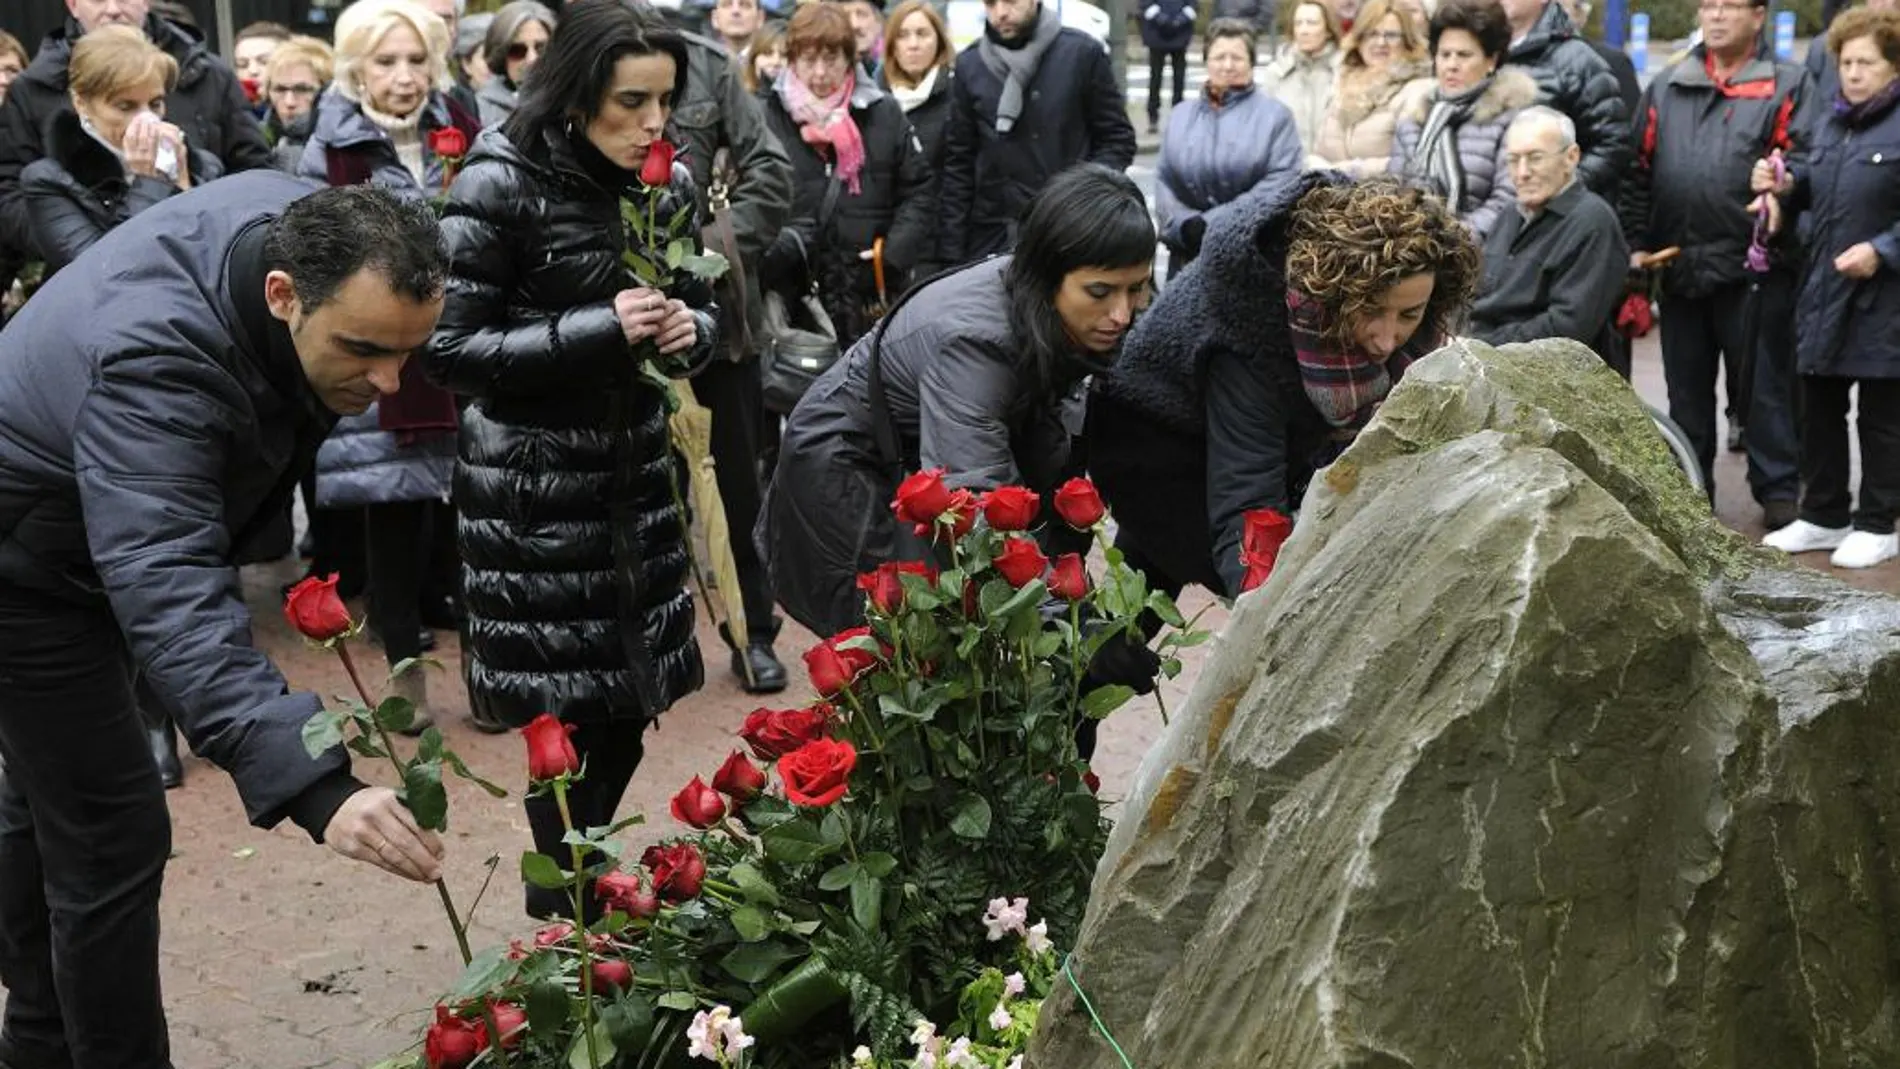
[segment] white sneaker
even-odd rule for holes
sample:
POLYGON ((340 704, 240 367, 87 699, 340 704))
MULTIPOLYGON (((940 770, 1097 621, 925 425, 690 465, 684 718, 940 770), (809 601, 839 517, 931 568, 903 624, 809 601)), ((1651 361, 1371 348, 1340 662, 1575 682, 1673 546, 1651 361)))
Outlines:
POLYGON ((1857 530, 1848 535, 1831 556, 1832 566, 1845 569, 1859 569, 1870 568, 1900 556, 1900 534, 1879 534, 1857 530))
POLYGON ((1792 554, 1822 550, 1831 550, 1841 546, 1854 532, 1848 527, 1833 529, 1823 527, 1798 518, 1792 523, 1770 533, 1762 539, 1762 545, 1792 554))

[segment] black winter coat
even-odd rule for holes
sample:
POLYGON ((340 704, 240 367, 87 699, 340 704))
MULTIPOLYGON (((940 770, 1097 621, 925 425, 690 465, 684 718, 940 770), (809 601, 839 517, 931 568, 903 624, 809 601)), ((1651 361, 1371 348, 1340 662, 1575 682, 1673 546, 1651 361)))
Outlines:
MULTIPOLYGON (((117 225, 181 191, 175 183, 162 177, 128 176, 120 159, 100 141, 85 132, 76 113, 69 110, 57 117, 50 132, 47 156, 26 166, 21 176, 31 234, 50 274, 67 265, 117 225)), ((193 186, 212 181, 222 173, 217 157, 188 146, 187 168, 193 186)))
MULTIPOLYGON (((1663 272, 1663 293, 1693 299, 1748 280, 1745 257, 1752 233, 1750 174, 1755 163, 1780 148, 1793 174, 1805 170, 1815 105, 1803 68, 1759 58, 1746 63, 1722 88, 1708 73, 1704 48, 1698 46, 1683 60, 1662 71, 1646 89, 1635 130, 1638 153, 1637 164, 1624 184, 1619 216, 1632 251, 1654 251, 1678 245, 1683 251, 1663 272)), ((1776 266, 1791 273, 1798 268, 1799 249, 1789 226, 1769 246, 1776 266)))
POLYGON ((899 103, 872 83, 859 81, 849 106, 866 150, 856 195, 840 183, 830 216, 820 232, 819 217, 833 178, 830 152, 804 143, 798 124, 775 92, 763 97, 769 126, 792 161, 794 192, 790 218, 760 265, 763 283, 795 296, 815 277, 822 297, 835 322, 858 324, 842 336, 847 346, 870 325, 861 310, 878 298, 873 268, 858 255, 884 237, 888 296, 893 299, 902 292, 909 270, 934 252, 932 181, 922 148, 899 103))
POLYGON ((1172 281, 1133 329, 1113 369, 1095 379, 1090 397, 1086 441, 1091 473, 1113 512, 1123 538, 1172 582, 1203 584, 1218 593, 1237 595, 1245 569, 1238 558, 1243 513, 1268 506, 1293 516, 1314 473, 1341 449, 1302 385, 1287 321, 1285 261, 1291 210, 1301 195, 1319 184, 1346 181, 1338 172, 1310 172, 1272 177, 1233 205, 1234 210, 1210 227, 1198 258, 1172 281))
POLYGON ((252 822, 267 827, 288 816, 317 837, 354 783, 341 747, 312 760, 303 749, 301 727, 322 705, 314 693, 288 693, 284 678, 253 641, 251 617, 241 596, 236 562, 281 513, 335 417, 321 406, 306 380, 287 328, 265 308, 263 242, 270 220, 311 187, 278 173, 237 176, 169 199, 106 234, 94 252, 54 277, 0 334, 0 338, 0 585, 34 590, 91 614, 109 609, 124 634, 143 692, 177 721, 195 751, 230 772, 252 822))
MULTIPOLYGON (((146 21, 145 34, 179 62, 179 79, 166 100, 166 120, 184 131, 188 144, 218 157, 227 173, 272 166, 272 156, 237 79, 228 64, 208 50, 198 32, 152 15, 146 21)), ((82 34, 76 21, 69 21, 65 28, 46 36, 32 64, 13 83, 0 110, 0 243, 32 251, 20 178, 27 164, 46 155, 56 117, 72 109, 66 79, 72 44, 82 34)))
MULTIPOLYGON (((927 97, 905 112, 921 146, 929 179, 928 194, 933 211, 925 253, 920 261, 912 266, 912 280, 922 280, 936 273, 941 227, 941 193, 946 131, 951 109, 954 66, 938 68, 927 97)), ((878 77, 878 86, 889 93, 888 63, 881 67, 878 77)))
MULTIPOLYGON (((609 190, 585 165, 565 135, 551 134, 528 154, 497 129, 480 135, 453 187, 442 224, 452 269, 446 304, 426 362, 431 378, 473 401, 463 411, 455 487, 467 622, 464 654, 470 701, 483 718, 519 726, 544 711, 569 721, 650 720, 704 682, 694 629, 686 523, 677 506, 664 393, 642 376, 612 308, 614 295, 637 284, 620 259, 625 243, 618 198, 643 196, 636 185, 609 190)), ((710 358, 717 339, 710 287, 697 283, 675 293, 699 311, 695 364, 710 358)), ((696 197, 690 173, 679 163, 657 217, 663 221, 696 197)))
POLYGON ((984 61, 980 43, 966 47, 957 60, 940 186, 939 262, 954 265, 1013 248, 1022 211, 1053 175, 1081 161, 1095 162, 1123 171, 1133 162, 1137 143, 1126 112, 1124 93, 1104 45, 1080 31, 1066 27, 1048 48, 1026 90, 1022 113, 1008 135, 996 132, 995 120, 1004 80, 984 61))
POLYGON ((1863 378, 1900 379, 1900 107, 1892 105, 1853 130, 1830 107, 1818 125, 1807 167, 1795 171, 1796 184, 1788 204, 1789 210, 1807 212, 1807 255, 1801 292, 1796 307, 1797 368, 1801 374, 1863 378), (1870 243, 1880 256, 1880 269, 1867 280, 1852 280, 1833 269, 1834 258, 1861 241, 1870 243))
MULTIPOLYGON (((943 467, 947 485, 979 492, 1006 484, 1027 485, 1048 500, 1068 465, 1072 389, 1090 369, 1078 359, 1040 393, 1031 389, 1009 316, 1004 277, 1011 259, 1001 256, 942 276, 911 292, 887 320, 879 358, 889 412, 905 471, 943 467)), ((755 538, 761 556, 768 564, 781 605, 792 617, 821 636, 861 622, 863 603, 855 578, 882 561, 925 558, 928 549, 894 519, 889 506, 897 481, 877 450, 869 387, 873 333, 862 339, 809 388, 788 421, 755 538)))
POLYGON ((1630 159, 1630 117, 1615 72, 1587 41, 1580 36, 1559 2, 1549 0, 1538 22, 1526 38, 1511 48, 1505 62, 1523 68, 1539 83, 1538 103, 1554 108, 1572 119, 1582 153, 1579 174, 1588 188, 1613 204, 1630 159))
POLYGON ((1192 44, 1197 19, 1194 0, 1143 0, 1138 13, 1141 19, 1140 30, 1143 45, 1152 52, 1183 52, 1192 44))

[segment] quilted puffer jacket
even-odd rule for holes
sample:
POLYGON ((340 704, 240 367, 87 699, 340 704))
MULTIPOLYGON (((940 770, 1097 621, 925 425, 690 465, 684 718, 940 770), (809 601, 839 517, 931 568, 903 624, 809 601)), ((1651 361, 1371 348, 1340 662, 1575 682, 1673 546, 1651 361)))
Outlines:
MULTIPOLYGON (((567 721, 650 720, 703 683, 703 666, 694 631, 685 522, 676 504, 664 392, 642 376, 612 308, 614 295, 637 284, 620 259, 626 242, 618 200, 645 197, 629 173, 616 189, 602 182, 607 173, 619 174, 589 147, 552 132, 525 152, 498 129, 482 133, 451 193, 442 224, 452 267, 446 302, 427 360, 431 378, 473 401, 463 411, 455 483, 467 624, 464 653, 469 696, 479 716, 516 726, 546 711, 567 721)), ((717 339, 710 286, 694 283, 672 294, 697 309, 699 336, 691 364, 709 360, 717 339)), ((696 199, 690 172, 678 163, 656 216, 663 221, 696 199)))

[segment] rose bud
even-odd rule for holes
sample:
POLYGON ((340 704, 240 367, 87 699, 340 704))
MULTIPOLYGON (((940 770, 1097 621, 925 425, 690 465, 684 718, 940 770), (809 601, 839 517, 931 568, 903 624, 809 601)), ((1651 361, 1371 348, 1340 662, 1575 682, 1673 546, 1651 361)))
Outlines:
POLYGON ((1291 533, 1294 524, 1289 518, 1271 507, 1244 512, 1240 556, 1240 561, 1246 569, 1242 584, 1242 593, 1250 591, 1262 584, 1270 577, 1281 548, 1291 533))
POLYGON ((485 1045, 478 1022, 454 1016, 445 1006, 437 1005, 435 1009, 435 1020, 427 1030, 424 1040, 424 1057, 428 1069, 462 1069, 473 1061, 481 1052, 485 1045))
POLYGON ((787 799, 799 806, 818 807, 830 806, 846 794, 850 774, 856 766, 857 752, 850 742, 822 738, 781 759, 777 768, 785 786, 787 799))
POLYGON ((726 809, 723 796, 705 784, 697 774, 671 801, 671 812, 676 820, 698 829, 705 829, 717 824, 725 815, 726 809))
POLYGON ((1101 783, 1099 776, 1091 769, 1085 771, 1082 776, 1082 781, 1092 794, 1099 794, 1101 783))
POLYGON ((625 961, 614 957, 592 961, 592 978, 595 991, 612 991, 624 989, 632 985, 634 977, 634 969, 625 961))
POLYGON ((469 145, 467 137, 459 128, 448 126, 434 130, 428 135, 427 140, 430 150, 435 156, 450 159, 458 159, 467 153, 469 145))
POLYGON ((900 521, 920 525, 931 525, 952 504, 951 493, 942 481, 944 470, 940 468, 915 473, 905 478, 899 486, 892 502, 893 512, 900 521))
POLYGON ((752 764, 741 751, 731 751, 725 762, 715 774, 712 784, 714 789, 732 798, 736 804, 751 800, 763 793, 768 781, 764 772, 752 764))
POLYGON ((991 529, 1001 532, 1023 531, 1032 526, 1039 512, 1040 504, 1039 496, 1026 488, 1018 486, 1003 486, 984 494, 981 500, 982 511, 991 529))
POLYGON ((952 539, 959 539, 973 530, 979 508, 976 497, 969 490, 957 490, 951 494, 951 503, 945 511, 953 516, 949 534, 952 539))
POLYGON ((1069 525, 1078 530, 1090 530, 1104 518, 1106 511, 1097 490, 1090 480, 1078 477, 1070 479, 1057 489, 1053 498, 1053 506, 1058 515, 1069 525))
POLYGON ((698 849, 690 844, 677 843, 669 845, 653 845, 643 853, 641 863, 652 873, 656 892, 668 901, 683 902, 699 896, 706 871, 706 865, 698 849))
POLYGON ((532 782, 545 782, 566 774, 572 774, 580 771, 580 760, 569 736, 575 731, 575 725, 565 724, 550 714, 543 713, 523 728, 522 733, 528 749, 529 777, 532 782))
MULTIPOLYGON (((489 1004, 489 1013, 493 1019, 500 1037, 500 1044, 504 1049, 513 1050, 520 1046, 528 1024, 527 1015, 522 1008, 512 1003, 497 1001, 489 1004)), ((477 1022, 477 1032, 481 1048, 488 1048, 492 1046, 488 1036, 487 1019, 477 1022)))
POLYGON ((868 596, 873 609, 886 616, 894 615, 903 607, 904 593, 901 579, 887 562, 871 572, 861 574, 857 580, 857 588, 868 596))
POLYGON ((634 873, 610 872, 597 877, 594 887, 596 898, 603 908, 622 912, 639 919, 648 919, 657 914, 659 907, 658 898, 654 891, 645 887, 640 876, 634 873))
POLYGON ((1047 560, 1033 539, 1016 537, 1007 540, 1002 551, 993 561, 994 568, 1014 587, 1020 589, 1042 576, 1047 566, 1047 560))
MULTIPOLYGON (((876 667, 880 657, 870 649, 862 648, 862 644, 851 644, 854 640, 874 638, 869 626, 857 626, 840 632, 828 639, 827 644, 833 647, 844 661, 854 678, 876 667)), ((878 652, 887 657, 892 653, 882 642, 876 642, 878 652)))
POLYGON ((336 591, 338 576, 334 573, 325 578, 307 577, 296 584, 287 592, 284 609, 285 617, 292 627, 305 637, 318 642, 325 642, 349 634, 355 625, 336 591))
POLYGON ((646 158, 640 170, 639 176, 641 183, 649 188, 657 188, 667 186, 671 183, 674 159, 677 151, 675 146, 664 140, 655 140, 649 144, 646 158))
POLYGON ((1080 555, 1072 553, 1062 555, 1055 561, 1047 582, 1048 588, 1052 595, 1066 601, 1078 601, 1088 596, 1089 588, 1089 578, 1080 555))

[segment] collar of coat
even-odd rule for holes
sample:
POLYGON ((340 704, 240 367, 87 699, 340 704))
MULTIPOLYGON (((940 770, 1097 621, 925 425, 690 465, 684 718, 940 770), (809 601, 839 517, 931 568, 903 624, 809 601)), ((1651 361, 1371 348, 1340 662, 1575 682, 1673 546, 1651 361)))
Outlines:
POLYGON ((1725 80, 1718 80, 1712 73, 1712 59, 1703 45, 1697 45, 1687 58, 1677 64, 1669 79, 1670 86, 1713 91, 1730 99, 1770 99, 1776 94, 1777 64, 1758 55, 1749 59, 1733 74, 1725 80))
POLYGON ((1342 65, 1336 83, 1335 100, 1342 126, 1350 128, 1391 103, 1396 96, 1415 82, 1424 81, 1419 92, 1424 93, 1430 82, 1422 76, 1428 72, 1412 61, 1394 60, 1382 72, 1374 72, 1368 68, 1342 65))
MULTIPOLYGON (((191 29, 171 22, 155 13, 148 15, 143 31, 146 37, 172 57, 178 63, 179 71, 173 92, 187 91, 204 76, 211 60, 203 45, 202 35, 191 29)), ((73 45, 85 32, 76 19, 69 18, 64 26, 47 34, 33 60, 20 76, 21 80, 33 82, 55 92, 64 93, 68 87, 68 68, 73 45)))
MULTIPOLYGON (((1506 66, 1499 70, 1491 85, 1478 99, 1471 114, 1471 120, 1483 124, 1491 123, 1506 113, 1528 107, 1536 102, 1539 90, 1534 78, 1518 67, 1506 66)), ((1409 100, 1407 109, 1402 117, 1423 123, 1429 114, 1434 94, 1422 94, 1409 100)))

